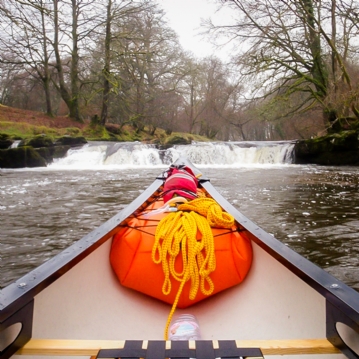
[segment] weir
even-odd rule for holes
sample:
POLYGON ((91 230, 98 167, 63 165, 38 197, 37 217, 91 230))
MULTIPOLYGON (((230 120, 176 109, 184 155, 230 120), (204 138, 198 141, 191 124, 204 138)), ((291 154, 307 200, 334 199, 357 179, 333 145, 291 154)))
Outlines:
POLYGON ((232 167, 254 165, 280 165, 293 163, 294 142, 288 141, 267 142, 253 141, 243 141, 239 142, 194 142, 189 145, 176 145, 172 147, 164 149, 156 145, 144 144, 137 142, 126 142, 122 143, 114 142, 91 142, 80 148, 69 150, 66 157, 57 160, 49 167, 58 168, 89 168, 101 166, 108 167, 115 166, 151 167, 156 166, 160 167, 169 165, 182 156, 187 158, 196 165, 203 166, 225 166, 232 167))

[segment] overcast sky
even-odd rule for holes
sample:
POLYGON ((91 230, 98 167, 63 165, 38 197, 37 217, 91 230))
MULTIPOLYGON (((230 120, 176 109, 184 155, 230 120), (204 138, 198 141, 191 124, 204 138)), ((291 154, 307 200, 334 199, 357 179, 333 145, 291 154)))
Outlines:
POLYGON ((179 35, 179 39, 183 48, 194 53, 196 56, 201 57, 213 54, 213 49, 211 45, 204 40, 202 36, 198 36, 198 32, 200 32, 200 28, 201 18, 207 19, 208 17, 219 16, 215 14, 216 6, 212 0, 157 0, 160 5, 166 12, 170 27, 179 35))

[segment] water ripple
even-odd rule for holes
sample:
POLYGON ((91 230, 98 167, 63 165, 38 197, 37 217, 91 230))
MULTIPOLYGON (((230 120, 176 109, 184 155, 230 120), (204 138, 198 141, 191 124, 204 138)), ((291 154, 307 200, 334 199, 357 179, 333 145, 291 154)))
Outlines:
MULTIPOLYGON (((359 182, 357 168, 343 168, 289 165, 269 168, 228 168, 220 169, 208 168, 203 170, 216 188, 236 207, 246 216, 287 245, 359 291, 359 219, 357 214, 359 207, 359 182)), ((0 171, 0 212, 1 220, 0 243, 0 288, 5 286, 54 256, 113 216, 139 195, 154 179, 161 171, 157 168, 150 169, 127 169, 66 171, 45 169, 13 171, 13 170, 0 171)))

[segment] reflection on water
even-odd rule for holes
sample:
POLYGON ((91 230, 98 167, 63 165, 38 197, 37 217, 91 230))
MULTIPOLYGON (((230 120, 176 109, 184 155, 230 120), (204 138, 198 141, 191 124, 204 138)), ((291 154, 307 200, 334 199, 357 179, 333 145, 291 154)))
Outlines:
MULTIPOLYGON (((214 186, 234 205, 249 218, 280 240, 346 283, 359 290, 359 201, 357 168, 342 168, 295 166, 288 165, 245 168, 204 168, 203 172, 210 178, 214 186)), ((65 171, 43 169, 15 171, 0 171, 0 214, 1 220, 0 243, 0 288, 5 286, 53 256, 107 220, 135 198, 143 191, 162 170, 158 169, 133 169, 65 171)))
POLYGON ((232 203, 244 214, 270 233, 293 249, 346 283, 359 290, 359 190, 358 168, 329 168, 317 167, 293 166, 289 168, 282 167, 275 170, 251 170, 245 173, 242 171, 234 174, 228 179, 224 173, 214 171, 212 175, 213 183, 222 189, 222 193, 228 198, 232 197, 232 203), (229 186, 234 182, 236 186, 229 186))
POLYGON ((2 171, 0 178, 0 214, 1 220, 0 243, 0 288, 8 284, 55 255, 114 215, 135 198, 150 183, 159 170, 147 174, 145 170, 141 170, 141 178, 137 171, 100 172, 92 171, 60 171, 35 170, 33 171, 2 171), (143 180, 142 176, 146 176, 147 180, 143 180))

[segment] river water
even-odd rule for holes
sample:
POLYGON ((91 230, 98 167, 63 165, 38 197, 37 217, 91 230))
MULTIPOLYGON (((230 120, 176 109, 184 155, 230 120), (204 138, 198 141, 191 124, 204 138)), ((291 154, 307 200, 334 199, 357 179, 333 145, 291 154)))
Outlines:
POLYGON ((245 215, 269 233, 350 286, 359 291, 359 167, 332 167, 295 165, 291 164, 292 143, 196 144, 189 146, 181 146, 165 151, 159 151, 152 147, 138 144, 105 144, 93 143, 81 149, 70 151, 68 156, 45 168, 10 170, 0 169, 0 288, 4 287, 58 253, 114 215, 134 199, 179 155, 185 155, 202 170, 219 192, 245 215))

